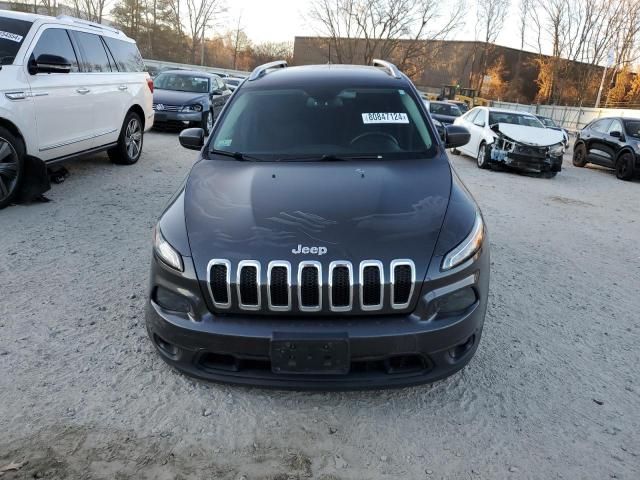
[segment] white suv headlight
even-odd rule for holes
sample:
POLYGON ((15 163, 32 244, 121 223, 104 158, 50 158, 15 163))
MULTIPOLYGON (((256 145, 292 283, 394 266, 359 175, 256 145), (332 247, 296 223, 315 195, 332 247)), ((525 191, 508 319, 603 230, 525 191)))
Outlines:
POLYGON ((481 215, 479 211, 477 211, 475 221, 472 229, 469 235, 457 246, 448 253, 443 260, 441 269, 444 271, 448 270, 461 264, 470 258, 481 248, 485 235, 484 223, 481 215))
POLYGON ((154 229, 153 242, 155 251, 162 261, 171 267, 179 271, 183 272, 183 263, 180 254, 164 239, 158 225, 154 229))

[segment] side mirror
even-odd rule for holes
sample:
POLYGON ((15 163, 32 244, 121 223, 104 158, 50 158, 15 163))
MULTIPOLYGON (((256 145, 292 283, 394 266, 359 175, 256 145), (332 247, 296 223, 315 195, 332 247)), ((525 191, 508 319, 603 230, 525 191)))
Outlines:
POLYGON ((179 135, 179 141, 182 147, 193 150, 201 150, 204 144, 205 137, 203 128, 189 128, 181 131, 179 135))
POLYGON ((31 75, 34 75, 40 73, 69 73, 71 70, 71 65, 70 61, 63 57, 57 55, 45 54, 41 54, 35 59, 32 58, 29 63, 28 70, 31 75))
POLYGON ((623 134, 619 131, 613 131, 608 134, 612 137, 618 138, 620 141, 624 141, 625 139, 623 134))
POLYGON ((445 148, 456 148, 465 145, 469 142, 470 138, 470 134, 468 130, 464 127, 457 125, 447 125, 445 128, 445 148))

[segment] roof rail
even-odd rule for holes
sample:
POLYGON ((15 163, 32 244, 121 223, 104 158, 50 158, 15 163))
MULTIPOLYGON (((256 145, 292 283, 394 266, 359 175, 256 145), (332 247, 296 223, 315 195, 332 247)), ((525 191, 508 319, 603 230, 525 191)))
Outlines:
POLYGON ((285 60, 279 60, 268 63, 264 64, 255 68, 251 73, 248 79, 250 81, 252 81, 262 77, 268 72, 268 70, 279 68, 285 68, 289 65, 285 60))
POLYGON ((96 28, 108 31, 119 34, 123 34, 121 30, 105 25, 99 23, 86 20, 67 15, 62 14, 55 17, 59 20, 64 20, 79 24, 80 25, 96 28))
POLYGON ((373 59, 372 64, 375 67, 381 67, 390 75, 398 79, 402 78, 401 74, 397 67, 392 63, 384 60, 378 59, 373 59))

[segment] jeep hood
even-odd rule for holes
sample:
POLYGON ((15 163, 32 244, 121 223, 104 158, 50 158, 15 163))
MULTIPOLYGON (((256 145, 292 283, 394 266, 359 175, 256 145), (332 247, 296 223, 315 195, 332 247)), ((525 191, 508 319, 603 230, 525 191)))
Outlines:
POLYGON ((415 261, 417 278, 423 278, 434 250, 448 204, 451 187, 451 172, 448 162, 438 155, 432 159, 422 160, 319 162, 247 162, 232 160, 202 160, 194 165, 185 187, 185 214, 187 233, 197 275, 202 279, 206 278, 206 265, 212 258, 224 258, 235 262, 247 259, 259 260, 265 265, 272 260, 288 260, 294 265, 303 260, 320 260, 324 265, 333 260, 348 260, 356 264, 365 259, 376 259, 387 263, 392 259, 409 258, 415 261), (326 247, 326 254, 293 254, 299 245, 310 247, 326 247))
POLYGON ((548 128, 526 126, 503 123, 499 123, 494 128, 500 133, 512 140, 519 143, 538 147, 555 145, 564 141, 564 136, 561 131, 548 128))

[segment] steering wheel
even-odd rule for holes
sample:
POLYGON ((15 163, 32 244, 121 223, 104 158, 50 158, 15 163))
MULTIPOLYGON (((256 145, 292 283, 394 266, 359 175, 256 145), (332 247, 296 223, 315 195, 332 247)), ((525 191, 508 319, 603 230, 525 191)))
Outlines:
POLYGON ((397 139, 392 135, 388 133, 384 132, 379 132, 376 131, 372 132, 367 132, 360 134, 354 138, 350 141, 350 145, 353 145, 362 140, 368 137, 381 137, 391 141, 396 147, 400 147, 397 139))

